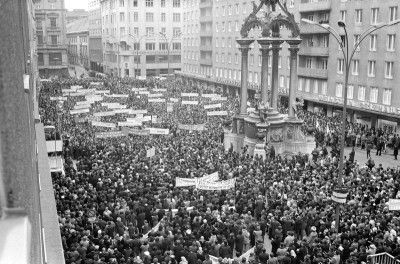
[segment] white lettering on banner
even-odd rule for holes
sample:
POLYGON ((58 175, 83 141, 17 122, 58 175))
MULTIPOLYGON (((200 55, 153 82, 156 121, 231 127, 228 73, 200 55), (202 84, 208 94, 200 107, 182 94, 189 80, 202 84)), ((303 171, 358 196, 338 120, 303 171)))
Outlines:
POLYGON ((127 107, 127 105, 112 105, 107 107, 110 109, 126 109, 127 107))
POLYGON ((175 187, 179 187, 196 186, 197 181, 211 182, 216 181, 219 179, 218 172, 214 172, 214 173, 204 176, 200 178, 181 178, 177 177, 176 179, 176 183, 175 187))
POLYGON ((182 101, 182 105, 198 105, 198 101, 182 101))
POLYGON ((106 95, 107 97, 116 98, 127 98, 130 96, 126 94, 112 94, 110 95, 106 95))
POLYGON ((150 102, 155 103, 167 102, 166 101, 165 99, 158 98, 160 99, 148 99, 149 104, 150 102))
POLYGON ((110 90, 96 90, 95 93, 98 94, 107 94, 105 93, 109 94, 110 92, 110 90))
POLYGON ((108 111, 106 112, 102 112, 94 113, 93 115, 96 117, 106 116, 110 116, 115 115, 115 111, 108 111))
POLYGON ((73 85, 75 86, 71 86, 70 88, 75 90, 79 89, 83 89, 83 86, 77 85, 73 85))
POLYGON ((155 156, 155 147, 153 147, 147 150, 147 155, 145 155, 149 158, 150 156, 150 158, 154 156, 155 156))
POLYGON ((167 103, 167 112, 173 112, 173 103, 167 103))
POLYGON ((50 100, 53 101, 66 101, 67 99, 67 97, 50 97, 50 100))
POLYGON ((91 101, 103 101, 103 97, 100 95, 85 95, 86 100, 91 101))
POLYGON ((116 109, 113 111, 117 114, 129 113, 130 109, 116 109))
POLYGON ((148 111, 145 109, 143 110, 130 110, 129 113, 130 115, 137 114, 147 114, 148 111))
POLYGON ((159 88, 157 89, 153 89, 154 92, 166 92, 167 90, 168 89, 163 89, 159 88))
POLYGON ((199 183, 195 185, 197 189, 206 190, 225 190, 230 189, 235 187, 235 183, 236 179, 231 179, 229 180, 222 181, 216 182, 205 182, 199 181, 195 183, 199 183))
POLYGON ((179 99, 175 98, 170 98, 169 100, 172 102, 178 103, 179 101, 179 99))
POLYGON ((150 130, 150 134, 159 135, 168 135, 169 133, 169 129, 152 128, 151 128, 148 130, 150 130))
POLYGON ((227 97, 213 97, 212 96, 211 101, 227 101, 227 97))
POLYGON ((207 112, 207 116, 224 116, 228 115, 227 111, 215 111, 211 112, 207 112))
POLYGON ((134 122, 118 122, 118 126, 122 126, 120 127, 125 126, 130 127, 141 126, 142 124, 142 122, 136 121, 134 122))
POLYGON ((101 138, 118 137, 127 136, 127 133, 123 131, 109 131, 107 132, 96 132, 95 134, 95 138, 101 138))
POLYGON ((91 104, 89 103, 87 104, 75 105, 74 107, 75 111, 76 109, 80 109, 91 108, 91 104))
POLYGON ((107 107, 116 105, 120 105, 120 103, 114 103, 104 102, 100 104, 104 107, 107 107))
POLYGON ((184 97, 198 97, 199 96, 198 93, 181 93, 181 96, 184 97))
POLYGON ((70 114, 72 115, 75 114, 88 113, 91 111, 88 109, 81 109, 77 110, 70 110, 70 114))
POLYGON ((95 102, 93 101, 87 100, 89 101, 80 101, 76 102, 76 105, 82 105, 91 104, 95 102))
POLYGON ((221 97, 221 95, 217 94, 202 94, 202 97, 207 98, 221 97))
POLYGON ((113 123, 108 123, 102 122, 92 121, 92 126, 106 127, 110 128, 114 128, 117 126, 113 123))
POLYGON ((222 107, 221 103, 220 102, 219 104, 205 105, 204 104, 204 109, 220 108, 222 107))
POLYGON ((93 86, 98 86, 103 85, 103 82, 91 82, 90 85, 93 86))
POLYGON ((68 95, 72 97, 79 96, 85 96, 86 94, 87 93, 78 92, 76 93, 71 93, 68 95))
POLYGON ((396 210, 400 210, 400 199, 389 199, 388 206, 389 206, 389 210, 393 211, 396 210))
POLYGON ((150 98, 163 97, 163 94, 159 93, 155 94, 148 94, 149 99, 150 98))
POLYGON ((144 122, 149 121, 151 120, 151 116, 146 116, 144 117, 140 117, 130 118, 126 118, 126 122, 144 122))
POLYGON ((79 91, 79 92, 84 93, 92 93, 96 91, 96 89, 82 89, 80 90, 79 91))
POLYGON ((151 93, 148 91, 139 91, 139 94, 142 95, 147 95, 151 93))

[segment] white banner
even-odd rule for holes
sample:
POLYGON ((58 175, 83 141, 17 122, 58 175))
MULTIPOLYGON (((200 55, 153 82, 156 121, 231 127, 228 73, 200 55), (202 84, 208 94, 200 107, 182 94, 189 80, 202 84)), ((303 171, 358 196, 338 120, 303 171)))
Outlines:
POLYGON ((62 89, 62 93, 74 93, 75 91, 75 89, 62 89))
POLYGON ((67 97, 63 97, 59 96, 61 97, 50 97, 50 100, 53 101, 66 101, 67 99, 67 97))
POLYGON ((221 97, 221 95, 217 94, 202 94, 202 97, 206 98, 221 97))
POLYGON ((85 96, 86 94, 87 93, 78 92, 76 93, 71 93, 68 95, 72 97, 79 96, 85 96))
POLYGON ((389 204, 389 210, 393 211, 394 210, 400 210, 400 199, 389 199, 388 206, 389 204))
POLYGON ((118 114, 127 113, 125 114, 129 113, 130 109, 116 109, 113 111, 117 114, 118 114))
POLYGON ((101 96, 97 95, 85 95, 86 100, 91 101, 103 101, 103 97, 100 95, 101 96))
POLYGON ((219 179, 218 171, 216 172, 215 172, 206 176, 204 176, 200 178, 196 178, 196 186, 201 185, 208 184, 206 183, 213 182, 217 182, 219 179))
POLYGON ((108 107, 111 106, 119 105, 121 104, 116 102, 112 103, 108 102, 104 102, 100 104, 104 107, 108 107))
POLYGON ((149 103, 153 102, 154 103, 159 103, 167 101, 164 99, 159 98, 157 99, 148 99, 148 100, 149 103))
POLYGON ((147 87, 137 88, 134 87, 133 89, 132 87, 132 91, 146 91, 148 88, 147 87))
POLYGON ((157 88, 152 90, 155 92, 166 92, 167 90, 168 89, 161 88, 157 88))
POLYGON ((93 115, 96 117, 107 116, 111 116, 115 115, 115 112, 113 111, 105 111, 107 112, 102 112, 94 113, 93 115))
POLYGON ((236 179, 232 179, 223 181, 215 182, 202 182, 204 181, 199 182, 199 181, 195 183, 200 183, 195 185, 197 189, 206 190, 212 190, 210 191, 217 190, 227 190, 235 187, 235 183, 236 179))
POLYGON ((179 101, 179 99, 177 98, 170 98, 169 100, 172 102, 178 103, 179 101))
POLYGON ((219 104, 205 105, 204 104, 204 109, 220 108, 222 107, 221 103, 220 102, 219 104))
POLYGON ((76 105, 84 105, 93 103, 95 101, 91 101, 87 100, 89 101, 80 101, 76 102, 76 105))
POLYGON ((95 93, 98 94, 109 94, 110 92, 110 90, 96 90, 95 93))
POLYGON ((80 109, 91 108, 91 104, 89 103, 87 104, 75 105, 74 108, 75 110, 80 109))
POLYGON ((198 95, 198 93, 181 93, 181 96, 184 97, 197 97, 198 95))
POLYGON ((70 89, 74 89, 75 90, 79 89, 83 89, 83 86, 77 85, 73 85, 75 86, 71 86, 70 89))
POLYGON ((215 111, 211 112, 207 112, 207 116, 226 116, 228 115, 227 111, 215 111))
POLYGON ((155 156, 155 147, 153 147, 147 150, 147 155, 145 156, 149 157, 147 158, 155 156))
POLYGON ((125 127, 132 127, 141 126, 142 124, 142 122, 136 121, 132 122, 118 122, 118 126, 125 127))
POLYGON ((110 95, 106 95, 107 97, 116 98, 127 98, 130 96, 126 94, 112 94, 110 95))
POLYGON ((213 97, 212 96, 211 101, 227 101, 227 97, 213 97))
POLYGON ((70 113, 71 115, 84 113, 88 113, 91 111, 88 109, 81 109, 77 110, 70 110, 70 113))
POLYGON ((163 94, 159 93, 155 94, 148 94, 148 97, 151 98, 163 97, 163 94))
POLYGON ((198 105, 198 101, 182 101, 182 105, 198 105))
POLYGON ((173 112, 173 103, 167 103, 167 112, 173 112))
POLYGON ((150 134, 161 135, 168 135, 169 133, 169 129, 154 128, 150 128, 150 130, 149 128, 150 134))
POLYGON ((109 105, 108 108, 111 109, 126 109, 127 107, 127 105, 109 105))
POLYGON ((142 95, 147 95, 151 93, 148 91, 139 91, 139 94, 142 95))
POLYGON ((191 130, 200 131, 204 130, 205 124, 191 125, 185 125, 178 123, 178 129, 187 130, 191 130))
POLYGON ((93 86, 98 86, 103 85, 103 82, 91 82, 90 85, 93 86))
POLYGON ((137 114, 147 114, 147 110, 145 109, 143 110, 130 110, 129 113, 130 115, 137 114))
POLYGON ((97 90, 95 89, 82 89, 80 90, 79 91, 79 92, 84 93, 93 93, 97 90))
POLYGON ((174 186, 179 187, 196 186, 196 182, 200 181, 203 182, 211 182, 216 181, 219 179, 218 172, 214 172, 214 173, 198 178, 176 178, 176 185, 174 186))
POLYGON ((94 121, 92 121, 92 126, 106 127, 110 128, 114 128, 117 126, 113 123, 109 123, 94 121))
POLYGON ((126 122, 144 122, 149 121, 151 120, 151 116, 144 116, 144 117, 128 118, 126 118, 126 122))

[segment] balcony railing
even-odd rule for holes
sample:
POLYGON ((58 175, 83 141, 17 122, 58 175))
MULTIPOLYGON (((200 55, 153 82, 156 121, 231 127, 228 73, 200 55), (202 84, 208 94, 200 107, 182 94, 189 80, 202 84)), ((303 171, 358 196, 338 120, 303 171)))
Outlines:
POLYGON ((308 24, 304 23, 301 23, 300 26, 300 34, 328 34, 330 33, 326 30, 317 25, 308 24))
POLYGON ((62 61, 58 60, 50 60, 49 62, 49 66, 61 66, 62 65, 62 61))
POLYGON ((377 254, 369 255, 368 258, 371 261, 368 263, 375 264, 400 264, 400 261, 391 255, 387 253, 381 253, 377 254))
POLYGON ((331 9, 331 0, 305 0, 307 1, 302 1, 299 6, 299 11, 302 12, 320 11, 329 10, 331 9))
POLYGON ((212 0, 201 0, 199 4, 199 8, 213 7, 212 6, 213 4, 212 0))
POLYGON ((311 68, 299 67, 298 68, 298 75, 308 77, 319 78, 324 79, 328 79, 328 71, 324 69, 311 68))
POLYGON ((200 37, 212 37, 213 36, 213 32, 211 31, 200 31, 200 37))
POLYGON ((200 17, 199 21, 202 22, 212 22, 213 18, 212 16, 200 16, 200 17))
POLYGON ((207 51, 211 52, 213 51, 212 44, 208 44, 210 45, 201 45, 200 47, 200 51, 207 51))
POLYGON ((314 56, 329 56, 329 49, 328 47, 324 47, 306 46, 300 46, 300 48, 299 55, 314 56))
POLYGON ((205 65, 213 66, 212 65, 213 59, 211 58, 207 59, 200 59, 200 64, 205 65))

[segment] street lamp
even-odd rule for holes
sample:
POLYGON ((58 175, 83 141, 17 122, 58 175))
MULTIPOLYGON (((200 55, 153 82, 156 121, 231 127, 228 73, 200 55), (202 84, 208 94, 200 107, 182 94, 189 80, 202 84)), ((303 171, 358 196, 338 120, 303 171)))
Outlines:
MULTIPOLYGON (((139 54, 140 46, 140 42, 142 38, 148 36, 146 33, 145 35, 143 35, 139 38, 137 42, 139 47, 137 47, 136 54, 136 71, 138 70, 139 66, 139 54)), ((136 38, 139 36, 135 35, 130 35, 129 33, 129 36, 132 36, 136 41, 136 38)), ((135 71, 135 78, 137 78, 136 73, 135 71)))
MULTIPOLYGON (((310 20, 306 19, 302 19, 300 20, 311 25, 315 25, 320 27, 324 29, 330 33, 336 40, 339 44, 344 57, 345 69, 344 97, 343 106, 342 126, 340 146, 340 158, 339 162, 338 185, 339 189, 342 185, 343 180, 344 154, 344 146, 345 136, 347 108, 347 98, 348 80, 349 74, 350 64, 357 49, 365 38, 375 31, 384 27, 395 25, 400 23, 400 19, 387 23, 382 23, 375 25, 371 26, 361 33, 360 36, 354 44, 353 49, 349 55, 348 35, 345 22, 341 21, 338 22, 338 26, 344 29, 345 33, 344 43, 340 35, 334 28, 327 24, 320 24, 310 20)), ((338 202, 336 205, 336 210, 335 221, 336 231, 339 232, 340 209, 340 205, 338 202)))
POLYGON ((159 32, 159 35, 164 39, 167 44, 167 54, 168 70, 168 79, 170 75, 170 49, 172 42, 175 38, 180 37, 182 34, 182 32, 180 32, 172 37, 170 41, 169 42, 166 36, 166 33, 162 32, 159 32))

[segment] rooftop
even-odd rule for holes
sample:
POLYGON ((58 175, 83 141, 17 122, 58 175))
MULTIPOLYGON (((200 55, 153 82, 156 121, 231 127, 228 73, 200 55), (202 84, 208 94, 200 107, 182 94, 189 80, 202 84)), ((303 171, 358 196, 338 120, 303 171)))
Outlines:
POLYGON ((67 24, 67 34, 76 33, 82 32, 89 31, 89 27, 88 18, 82 18, 84 19, 75 20, 74 22, 67 24))

